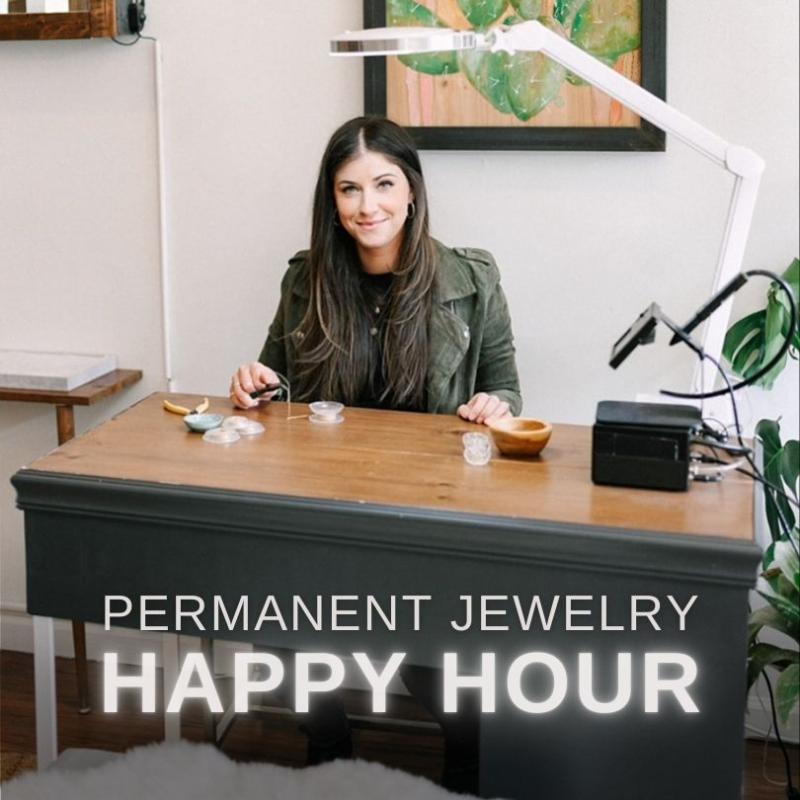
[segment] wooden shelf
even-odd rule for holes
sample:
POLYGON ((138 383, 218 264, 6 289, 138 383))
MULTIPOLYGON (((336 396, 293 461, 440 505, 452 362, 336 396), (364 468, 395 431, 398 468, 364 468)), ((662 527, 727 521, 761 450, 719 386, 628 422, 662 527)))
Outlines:
POLYGON ((118 369, 69 391, 54 391, 35 389, 13 389, 0 387, 0 401, 32 402, 71 405, 91 405, 122 390, 127 387, 139 381, 142 377, 142 370, 135 370, 118 369))
POLYGON ((89 0, 89 11, 74 11, 62 13, 4 14, 0 15, 0 40, 41 40, 113 37, 117 35, 116 0, 89 0))

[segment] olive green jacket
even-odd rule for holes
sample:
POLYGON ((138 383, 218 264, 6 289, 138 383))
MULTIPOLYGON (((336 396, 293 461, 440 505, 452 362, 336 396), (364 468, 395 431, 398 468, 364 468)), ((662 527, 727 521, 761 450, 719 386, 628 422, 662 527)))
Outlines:
MULTIPOLYGON (((499 272, 492 256, 485 250, 450 248, 435 242, 439 259, 430 324, 429 351, 426 392, 428 413, 455 413, 458 407, 480 391, 493 394, 508 402, 513 414, 519 415, 522 405, 509 312, 501 286, 499 272)), ((301 251, 291 261, 282 282, 280 304, 258 360, 292 380, 295 369, 296 349, 304 334, 300 328, 310 297, 306 251, 301 251)))

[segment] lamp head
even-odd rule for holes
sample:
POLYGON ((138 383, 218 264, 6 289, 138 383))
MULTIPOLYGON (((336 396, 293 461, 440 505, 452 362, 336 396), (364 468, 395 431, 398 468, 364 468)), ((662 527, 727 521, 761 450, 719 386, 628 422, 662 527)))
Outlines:
POLYGON ((448 28, 426 27, 389 27, 347 32, 330 40, 330 55, 349 56, 369 56, 404 55, 444 51, 470 50, 475 48, 484 41, 484 35, 475 31, 456 31, 448 28))

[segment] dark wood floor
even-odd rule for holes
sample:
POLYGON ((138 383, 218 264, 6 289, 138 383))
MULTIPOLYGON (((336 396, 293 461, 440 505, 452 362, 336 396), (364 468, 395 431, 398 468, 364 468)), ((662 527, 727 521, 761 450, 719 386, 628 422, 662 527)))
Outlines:
MULTIPOLYGON (((102 713, 78 714, 73 660, 58 658, 56 662, 59 744, 60 749, 83 747, 119 751, 163 739, 163 713, 143 714, 121 692, 119 713, 113 715, 102 713)), ((303 766, 306 758, 306 739, 291 716, 276 714, 252 714, 237 719, 225 740, 223 751, 236 760, 266 760, 285 766, 303 766)), ((34 698, 32 655, 0 650, 0 752, 35 753, 34 698)), ((441 773, 444 742, 438 732, 410 734, 399 732, 353 730, 354 746, 360 758, 379 761, 436 780, 441 773)), ((206 741, 206 719, 200 705, 186 701, 181 717, 183 738, 195 741, 206 741)), ((399 717, 431 721, 424 709, 409 698, 398 698, 388 710, 399 717)), ((89 661, 89 674, 92 699, 99 706, 102 698, 100 664, 89 661)), ((351 692, 343 694, 348 712, 365 713, 364 693, 351 692)), ((219 682, 223 701, 227 702, 224 682, 219 682)), ((164 708, 159 697, 156 708, 164 708)))
MULTIPOLYGON (((115 715, 97 713, 78 715, 72 659, 57 659, 59 742, 60 748, 89 747, 119 751, 162 739, 163 718, 162 714, 143 715, 125 703, 123 692, 120 711, 115 715)), ((0 752, 31 753, 35 751, 32 655, 0 650, 0 752)), ((224 751, 237 760, 261 759, 288 766, 301 766, 305 759, 305 739, 290 716, 252 714, 237 720, 225 742, 224 751)), ((361 758, 377 761, 437 780, 442 764, 442 738, 436 733, 397 733, 358 729, 353 736, 356 753, 361 758)), ((762 767, 764 744, 749 740, 747 746, 743 800, 785 800, 785 789, 770 782, 782 783, 785 779, 784 761, 775 744, 768 746, 766 766, 762 767)), ((187 740, 204 741, 206 722, 200 707, 189 708, 188 703, 182 715, 182 734, 187 740)), ((426 712, 411 700, 400 698, 396 716, 425 719, 426 712)), ((90 662, 90 680, 94 698, 100 698, 100 675, 97 662, 90 662)), ((363 696, 355 692, 344 695, 348 711, 363 712, 363 696)), ((797 747, 790 747, 796 775, 795 786, 800 785, 800 760, 797 747)))

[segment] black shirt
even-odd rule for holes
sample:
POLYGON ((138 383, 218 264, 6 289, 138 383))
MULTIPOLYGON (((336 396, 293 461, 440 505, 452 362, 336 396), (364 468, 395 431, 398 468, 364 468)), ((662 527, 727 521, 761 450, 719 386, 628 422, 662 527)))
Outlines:
POLYGON ((386 381, 383 366, 383 344, 384 340, 386 307, 394 280, 394 275, 390 272, 375 275, 362 273, 362 289, 366 312, 367 323, 369 327, 369 376, 357 401, 358 407, 375 408, 394 408, 389 398, 380 399, 386 388, 386 381))

